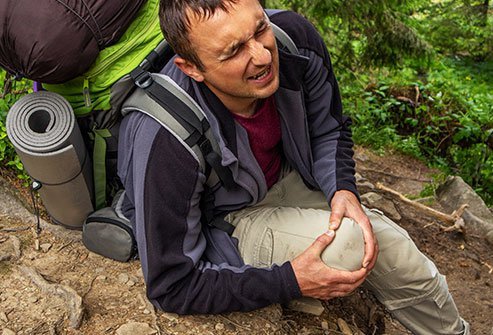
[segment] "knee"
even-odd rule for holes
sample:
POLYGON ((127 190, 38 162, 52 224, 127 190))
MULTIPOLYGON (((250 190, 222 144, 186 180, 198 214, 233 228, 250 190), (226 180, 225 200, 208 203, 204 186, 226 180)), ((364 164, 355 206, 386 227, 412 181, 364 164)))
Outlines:
POLYGON ((344 218, 340 226, 336 232, 335 238, 322 254, 322 259, 328 266, 342 270, 354 271, 361 268, 364 255, 364 249, 365 245, 362 231, 359 226, 352 219, 344 218))

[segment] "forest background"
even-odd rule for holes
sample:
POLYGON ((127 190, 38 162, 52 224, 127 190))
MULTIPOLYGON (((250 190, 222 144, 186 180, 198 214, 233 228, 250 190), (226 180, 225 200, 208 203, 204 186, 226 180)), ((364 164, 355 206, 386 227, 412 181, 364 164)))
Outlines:
MULTIPOLYGON (((478 192, 489 206, 493 204, 493 7, 488 0, 478 1, 456 0, 412 0, 408 1, 390 0, 269 0, 260 2, 267 8, 284 8, 296 11, 310 19, 325 39, 331 56, 335 74, 339 81, 345 112, 352 118, 355 143, 374 149, 383 156, 388 150, 398 151, 419 158, 441 171, 420 196, 431 195, 435 188, 448 174, 459 175, 478 192)), ((0 163, 15 173, 27 182, 28 178, 20 161, 6 135, 5 119, 10 106, 23 95, 31 91, 32 84, 26 79, 15 80, 0 69, 0 81, 3 85, 0 98, 0 163)))

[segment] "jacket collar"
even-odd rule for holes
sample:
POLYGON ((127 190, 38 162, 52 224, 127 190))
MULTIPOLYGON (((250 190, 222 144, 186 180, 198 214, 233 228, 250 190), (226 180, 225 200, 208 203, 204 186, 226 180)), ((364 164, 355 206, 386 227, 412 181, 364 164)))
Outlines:
POLYGON ((303 81, 303 77, 305 72, 308 65, 309 58, 304 56, 290 53, 283 50, 279 48, 279 65, 280 87, 293 90, 301 90, 303 81))

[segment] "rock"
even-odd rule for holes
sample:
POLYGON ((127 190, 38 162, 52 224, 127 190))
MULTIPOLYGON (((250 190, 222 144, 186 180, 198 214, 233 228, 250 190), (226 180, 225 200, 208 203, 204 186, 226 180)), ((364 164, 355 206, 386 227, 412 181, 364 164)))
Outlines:
POLYGON ((0 261, 18 260, 21 256, 21 243, 18 237, 12 235, 7 239, 0 245, 0 261))
POLYGON ((329 331, 329 325, 327 321, 322 321, 321 324, 321 328, 325 331, 329 331))
POLYGON ((190 330, 187 326, 181 323, 178 323, 173 329, 174 332, 178 334, 183 334, 190 330))
POLYGON ((301 297, 301 298, 290 301, 287 305, 288 308, 293 310, 296 311, 302 312, 319 316, 323 313, 324 309, 324 308, 322 304, 319 300, 311 298, 305 297, 301 297))
POLYGON ((123 284, 126 284, 129 280, 129 276, 127 274, 123 273, 121 273, 118 277, 118 281, 123 284))
POLYGON ((14 256, 18 259, 20 259, 21 255, 21 243, 19 238, 15 236, 10 236, 10 239, 12 243, 14 250, 14 256))
POLYGON ((4 322, 5 323, 7 323, 9 320, 5 312, 0 312, 0 320, 4 322))
POLYGON ((463 204, 468 204, 469 206, 465 211, 463 217, 466 223, 466 229, 470 227, 481 232, 486 234, 493 230, 493 215, 482 199, 468 184, 464 182, 462 178, 457 176, 449 176, 444 183, 439 186, 436 192, 437 199, 441 206, 450 213, 451 213, 463 204))
POLYGON ((215 330, 220 331, 224 330, 225 329, 225 325, 222 323, 217 323, 215 326, 215 330))
POLYGON ((236 326, 234 324, 230 323, 226 323, 225 325, 225 329, 231 332, 236 332, 236 326))
POLYGON ((130 322, 121 326, 116 330, 116 334, 119 335, 137 335, 135 334, 144 335, 150 335, 158 333, 146 323, 134 322, 130 322))
POLYGON ((159 314, 163 317, 170 321, 176 321, 179 317, 179 315, 174 313, 163 312, 159 314))
POLYGON ((44 243, 40 245, 40 249, 45 253, 46 253, 51 249, 52 245, 51 243, 44 243))
POLYGON ((367 179, 363 177, 360 173, 356 172, 355 175, 356 184, 357 183, 369 181, 367 179))
POLYGON ((9 329, 5 328, 4 327, 2 334, 3 335, 16 335, 16 332, 13 331, 9 329))
POLYGON ((34 303, 38 302, 39 298, 38 300, 38 297, 34 296, 31 296, 28 300, 29 303, 34 303))
POLYGON ((374 192, 369 192, 361 195, 361 200, 367 207, 372 208, 376 208, 380 210, 385 213, 388 217, 394 221, 398 221, 402 218, 400 214, 395 207, 393 202, 374 192))
POLYGON ((339 318, 337 321, 337 323, 341 332, 345 335, 353 335, 353 333, 349 326, 348 325, 343 319, 339 318))
POLYGON ((362 182, 358 183, 357 181, 357 187, 358 191, 362 194, 374 191, 375 190, 375 186, 370 182, 368 181, 364 181, 366 182, 362 182))
POLYGON ((368 161, 370 158, 367 154, 357 151, 355 151, 354 155, 354 159, 359 161, 364 162, 368 161))
POLYGON ((143 273, 141 268, 137 269, 134 273, 134 275, 138 278, 144 279, 142 278, 144 278, 143 273))

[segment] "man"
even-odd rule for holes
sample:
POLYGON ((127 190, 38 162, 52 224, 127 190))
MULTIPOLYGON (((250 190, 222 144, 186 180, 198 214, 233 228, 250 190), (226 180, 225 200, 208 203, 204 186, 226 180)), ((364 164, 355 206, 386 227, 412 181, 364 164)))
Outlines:
POLYGON ((142 113, 131 113, 123 121, 120 134, 119 173, 127 192, 123 208, 135 227, 137 242, 149 298, 157 308, 178 313, 217 313, 237 310, 244 311, 305 296, 326 300, 348 294, 364 283, 406 327, 418 334, 468 334, 468 324, 460 318, 445 281, 432 262, 419 252, 405 231, 380 213, 363 209, 359 202, 355 185, 352 145, 348 118, 342 116, 339 92, 325 45, 313 27, 299 15, 289 12, 279 12, 268 17, 256 0, 161 0, 161 25, 165 36, 178 56, 161 71, 170 77, 202 107, 218 143, 223 165, 231 171, 236 186, 227 188, 222 185, 206 188, 206 178, 193 154, 166 129, 142 113), (232 236, 221 230, 200 222, 205 198, 212 199, 215 214, 227 214, 224 219, 235 227, 232 236), (299 50, 299 55, 278 48, 270 20, 289 34, 299 50))

